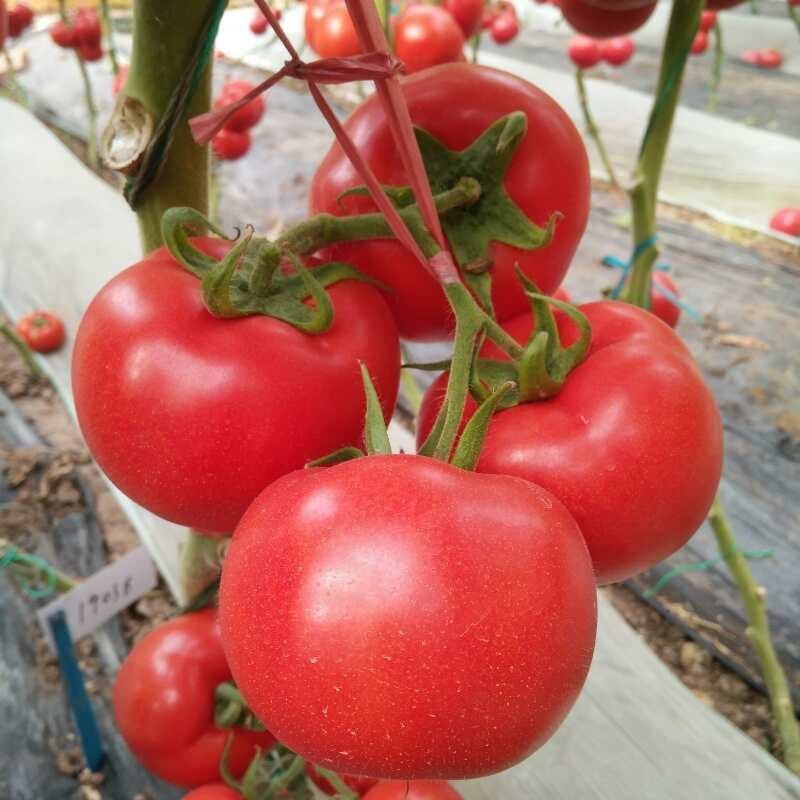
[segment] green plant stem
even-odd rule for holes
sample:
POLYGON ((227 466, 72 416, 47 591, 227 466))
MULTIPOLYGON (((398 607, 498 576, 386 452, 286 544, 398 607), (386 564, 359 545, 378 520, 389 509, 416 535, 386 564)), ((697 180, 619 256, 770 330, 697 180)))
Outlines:
MULTIPOLYGON (((638 246, 656 236, 656 209, 659 185, 690 48, 698 29, 704 0, 673 0, 669 24, 663 49, 659 75, 650 116, 640 150, 634 183, 629 192, 632 212, 632 226, 634 253, 638 246)), ((621 299, 644 308, 650 308, 651 272, 658 257, 658 248, 653 244, 638 253, 632 266, 631 279, 621 294, 621 299)))
POLYGON ((113 74, 116 76, 119 71, 119 65, 113 35, 109 4, 107 0, 100 0, 101 17, 104 35, 105 37, 108 55, 110 60, 113 74))
POLYGON ((708 106, 710 112, 716 112, 718 103, 718 93, 722 77, 722 72, 725 60, 725 55, 722 29, 718 18, 712 28, 714 39, 714 58, 712 64, 712 73, 708 106))
POLYGON ((222 555, 227 541, 227 537, 218 537, 207 536, 190 529, 186 544, 181 553, 181 568, 180 581, 184 596, 184 603, 190 603, 216 580, 221 573, 222 555))
POLYGON ((787 6, 788 14, 790 18, 794 23, 798 30, 798 33, 800 33, 800 7, 792 5, 791 0, 787 0, 787 6))
POLYGON ((22 581, 52 585, 54 591, 61 594, 69 591, 78 585, 77 581, 48 564, 46 569, 36 563, 39 559, 27 552, 18 548, 6 539, 0 537, 0 560, 4 559, 10 551, 14 552, 15 558, 4 568, 16 578, 22 581))
POLYGON ((778 733, 782 743, 784 758, 787 767, 800 776, 800 726, 795 715, 786 675, 779 661, 771 638, 766 606, 766 590, 757 583, 753 576, 747 561, 740 551, 719 497, 717 496, 709 514, 709 521, 715 536, 719 550, 729 568, 743 599, 748 620, 747 634, 760 663, 778 733))
MULTIPOLYGON (((137 0, 134 6, 132 59, 125 89, 127 95, 140 101, 156 122, 161 118, 185 70, 214 2, 210 0, 137 0)), ((173 140, 157 177, 145 194, 137 210, 143 251, 148 252, 162 244, 161 217, 166 209, 176 206, 191 206, 207 216, 209 195, 209 152, 207 147, 197 145, 192 138, 187 122, 189 118, 204 112, 210 107, 211 75, 213 58, 209 60, 198 85, 180 120, 173 140)))
POLYGON ((36 362, 31 350, 25 342, 19 336, 10 325, 3 323, 0 326, 0 334, 10 342, 18 352, 22 358, 30 372, 35 377, 40 377, 42 373, 40 368, 36 362))
POLYGON ((619 188, 620 185, 617 179, 598 127, 590 111, 584 77, 584 70, 578 66, 575 74, 579 103, 583 114, 587 132, 594 142, 606 171, 613 186, 619 188))
POLYGON ((482 31, 480 28, 477 33, 472 36, 470 40, 470 51, 471 53, 470 58, 472 64, 477 64, 482 37, 482 31))

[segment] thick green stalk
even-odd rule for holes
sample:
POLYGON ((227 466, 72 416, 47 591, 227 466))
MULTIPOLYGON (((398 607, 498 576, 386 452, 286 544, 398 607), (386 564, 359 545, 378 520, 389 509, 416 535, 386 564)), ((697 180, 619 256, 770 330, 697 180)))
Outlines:
POLYGON ((606 171, 613 186, 619 189, 619 183, 614 172, 609 156, 601 136, 600 131, 591 113, 588 101, 584 78, 584 70, 578 66, 576 69, 576 84, 578 93, 579 103, 583 114, 587 132, 594 142, 606 171))
POLYGON ((785 764, 796 774, 800 775, 800 726, 795 715, 786 675, 779 661, 771 639, 769 622, 766 609, 766 590, 757 583, 750 570, 747 560, 739 550, 719 497, 713 503, 709 518, 720 552, 727 564, 743 599, 748 620, 747 634, 760 663, 778 733, 782 744, 785 764))
MULTIPOLYGON (((130 70, 125 89, 126 94, 140 101, 157 124, 163 113, 190 60, 214 0, 138 0, 134 5, 133 46, 130 70)), ((166 209, 175 206, 190 206, 208 216, 208 194, 209 154, 207 146, 198 146, 192 138, 187 122, 191 117, 207 111, 210 105, 211 58, 190 101, 187 105, 158 176, 146 192, 137 210, 143 251, 148 252, 162 244, 161 217, 166 209)))
MULTIPOLYGON (((704 0, 674 0, 663 50, 659 76, 650 117, 641 146, 634 184, 630 191, 632 215, 633 244, 635 249, 656 236, 656 208, 659 184, 682 84, 685 67, 692 43, 698 30, 704 0)), ((649 308, 651 287, 651 271, 658 257, 658 249, 654 243, 639 250, 633 264, 631 278, 622 295, 622 299, 644 308, 649 308)))

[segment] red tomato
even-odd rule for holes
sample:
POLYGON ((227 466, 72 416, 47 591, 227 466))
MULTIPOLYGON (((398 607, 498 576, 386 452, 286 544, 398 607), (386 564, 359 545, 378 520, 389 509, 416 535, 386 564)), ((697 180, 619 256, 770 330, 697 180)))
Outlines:
POLYGON ((112 86, 112 93, 116 96, 121 92, 126 83, 129 72, 129 65, 121 65, 114 79, 112 86))
POLYGON ((308 0, 305 15, 305 25, 306 37, 313 50, 323 58, 334 57, 348 57, 362 52, 359 39, 344 0, 308 0))
POLYGON ((519 34, 519 23, 515 13, 510 13, 505 11, 496 16, 490 28, 490 33, 494 42, 498 44, 504 44, 513 40, 519 34))
POLYGON ((275 741, 270 732, 254 732, 242 728, 220 729, 214 723, 214 692, 218 684, 232 679, 224 654, 215 609, 208 609, 178 617, 160 625, 137 643, 124 662, 116 678, 113 693, 114 714, 120 732, 137 759, 150 771, 162 779, 180 786, 193 787, 220 780, 219 765, 226 740, 232 731, 234 736, 227 763, 233 775, 240 778, 256 753, 256 748, 269 749, 275 741))
POLYGON ((441 7, 429 5, 410 5, 398 17, 394 33, 395 54, 404 62, 407 73, 414 73, 436 65, 457 61, 463 56, 464 35, 452 15, 441 7))
POLYGON ((691 46, 691 54, 698 55, 705 53, 708 46, 708 37, 707 33, 701 30, 696 34, 691 46))
POLYGON ((744 62, 754 65, 758 65, 760 51, 753 49, 744 51, 741 57, 744 62))
POLYGON ((706 10, 702 12, 700 22, 700 31, 708 32, 716 24, 717 18, 717 12, 712 10, 706 10))
POLYGON ((224 127, 213 138, 211 143, 213 151, 217 157, 223 160, 236 160, 244 156, 249 150, 251 146, 251 137, 248 131, 233 131, 224 127))
POLYGON ((567 51, 569 57, 576 66, 582 69, 588 69, 595 66, 601 59, 601 50, 599 42, 593 38, 581 35, 577 35, 570 39, 567 51))
POLYGON ((264 34, 269 26, 268 20, 258 8, 256 8, 249 24, 250 29, 253 34, 259 35, 264 34))
POLYGON ((642 26, 652 14, 656 7, 657 2, 646 2, 635 5, 626 5, 624 1, 614 4, 610 0, 608 5, 593 4, 586 0, 561 0, 560 5, 563 14, 568 23, 578 32, 590 36, 602 38, 617 36, 633 32, 642 26))
POLYGON ((483 14, 484 4, 484 0, 444 0, 443 7, 449 11, 458 24, 462 31, 465 38, 469 38, 476 33, 480 27, 483 14))
POLYGON ((681 297, 677 286, 668 274, 662 271, 657 271, 652 274, 651 312, 672 328, 676 326, 682 310, 657 288, 661 287, 677 297, 681 297))
MULTIPOLYGON (((413 122, 456 151, 466 148, 492 123, 512 111, 521 110, 527 114, 529 131, 514 157, 504 183, 510 197, 532 221, 543 226, 554 211, 564 214, 548 247, 526 251, 499 243, 493 244, 493 300, 500 320, 523 311, 528 303, 513 270, 516 264, 546 293, 559 286, 585 228, 588 216, 590 184, 587 155, 581 137, 566 113, 547 94, 518 77, 485 67, 463 64, 447 64, 401 81, 413 122)), ((414 340, 435 340, 451 335, 452 315, 439 285, 401 245, 391 239, 349 243, 330 248, 329 256, 354 264, 394 289, 388 297, 403 337, 414 340)), ((380 102, 373 96, 360 105, 346 123, 346 129, 382 183, 408 185, 380 102)), ((344 190, 363 183, 338 144, 334 144, 316 172, 310 191, 310 210, 341 215, 375 208, 366 198, 337 199, 344 190)))
MULTIPOLYGON (((592 325, 593 336, 588 358, 570 374, 561 393, 549 400, 523 404, 498 413, 491 423, 478 468, 483 472, 521 477, 541 485, 561 500, 576 518, 590 550, 598 582, 603 584, 626 579, 661 561, 682 546, 701 525, 714 498, 722 469, 722 430, 717 406, 697 367, 679 336, 653 315, 628 304, 602 300, 579 306, 592 325)), ((444 375, 426 393, 418 422, 418 441, 423 441, 430 429, 444 391, 444 375)), ((530 313, 503 325, 520 342, 526 341, 533 325, 530 313)), ((575 326, 565 315, 557 314, 565 346, 577 338, 575 326)), ((487 347, 485 355, 501 357, 494 347, 487 347)), ((468 414, 476 407, 470 399, 468 414)))
POLYGON ((79 46, 83 46, 98 49, 101 41, 102 32, 100 20, 98 15, 95 11, 89 10, 83 10, 76 15, 73 27, 75 44, 79 46))
POLYGON ((182 800, 244 800, 243 796, 226 784, 222 783, 214 783, 199 787, 193 790, 184 796, 182 800))
POLYGON ((48 353, 60 349, 65 339, 65 329, 62 320, 53 312, 45 310, 36 310, 24 315, 18 322, 16 326, 17 332, 30 349, 42 353, 48 353))
POLYGON ((790 236, 800 236, 800 208, 785 208, 776 212, 772 217, 770 221, 770 228, 790 236))
POLYGON ((783 62, 783 56, 781 52, 774 49, 765 49, 758 51, 758 56, 757 65, 762 68, 771 69, 776 69, 780 68, 783 62))
POLYGON ((600 42, 600 50, 602 59, 612 66, 621 66, 628 62, 635 53, 635 43, 629 36, 620 36, 605 40, 600 42))
POLYGON ((51 27, 49 32, 52 40, 58 46, 64 48, 71 48, 75 46, 74 28, 62 20, 57 20, 51 27))
MULTIPOLYGON (((349 775, 341 775, 341 777, 347 787, 359 797, 363 796, 378 782, 373 778, 349 775)), ((319 774, 313 764, 309 763, 306 766, 306 773, 315 786, 324 793, 330 795, 336 795, 336 790, 326 778, 319 774)))
MULTIPOLYGON (((82 431, 96 460, 111 480, 134 500, 162 517, 207 532, 231 532, 249 503, 271 481, 341 447, 361 444, 364 408, 363 390, 358 362, 363 360, 375 382, 387 419, 392 415, 398 385, 399 351, 396 330, 379 291, 359 281, 345 280, 328 288, 336 316, 328 332, 310 336, 277 319, 258 315, 227 321, 212 317, 203 304, 199 279, 180 267, 163 247, 114 278, 95 297, 84 316, 74 346, 72 377, 75 402, 82 431)), ((212 256, 221 259, 230 245, 210 238, 196 243, 212 256)))
POLYGON ((15 6, 7 10, 7 34, 13 38, 20 36, 31 24, 33 20, 34 14, 30 7, 23 3, 17 3, 15 6))
POLYGON ((5 0, 0 0, 0 50, 2 50, 5 45, 5 41, 8 29, 8 17, 5 5, 5 0))
POLYGON ((364 800, 463 800, 461 795, 446 781, 436 780, 413 781, 403 780, 401 781, 382 781, 365 796, 364 800))
MULTIPOLYGON (((225 129, 238 132, 246 131, 257 124, 263 115, 265 108, 265 102, 263 96, 259 95, 235 112, 226 122, 225 129)), ((244 80, 232 80, 224 84, 217 99, 214 103, 214 108, 218 109, 243 98, 246 94, 254 89, 256 85, 244 80)))
POLYGON ((82 44, 78 45, 77 50, 80 56, 84 61, 93 62, 101 60, 103 56, 103 51, 100 43, 94 44, 82 44))
POLYGON ((477 777, 512 766, 545 742, 563 720, 584 682, 592 654, 596 622, 595 595, 590 561, 580 531, 561 503, 539 487, 517 479, 466 472, 439 461, 416 455, 364 457, 326 469, 298 471, 267 488, 255 501, 235 531, 223 568, 219 610, 226 651, 236 682, 252 709, 284 744, 312 762, 340 772, 386 777, 477 777))

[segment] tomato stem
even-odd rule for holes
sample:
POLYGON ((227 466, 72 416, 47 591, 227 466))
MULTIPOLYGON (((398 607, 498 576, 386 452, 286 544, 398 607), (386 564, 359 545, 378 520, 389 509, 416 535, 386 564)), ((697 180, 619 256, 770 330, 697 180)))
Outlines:
POLYGON ((113 73, 116 77, 119 71, 119 65, 113 35, 112 24, 108 0, 100 0, 101 18, 103 32, 106 42, 107 50, 113 73))
POLYGON ((339 800, 358 800, 359 795, 350 789, 338 773, 315 764, 315 771, 329 782, 336 792, 336 798, 339 800))
POLYGON ((800 776, 800 726, 795 715, 786 675, 778 659, 771 637, 766 607, 766 590, 756 582, 745 557, 738 548, 737 542, 726 515, 719 495, 715 500, 709 515, 709 521, 715 536, 720 553, 728 566, 743 599, 748 620, 747 634, 760 663, 778 733, 782 742, 785 765, 800 776))
POLYGON ((587 132, 594 142, 612 185, 616 188, 620 187, 599 129, 590 110, 584 77, 584 71, 581 67, 577 67, 575 74, 579 103, 583 114, 587 132))
POLYGON ((0 322, 0 334, 6 338, 14 347, 18 352, 25 363, 31 375, 36 378, 40 377, 42 372, 35 359, 31 350, 28 346, 9 325, 0 322))
POLYGON ((659 254, 656 239, 657 230, 656 213, 658 190, 667 148, 680 93, 686 64, 694 38, 699 28, 703 0, 674 0, 663 50, 659 76, 648 124, 641 144, 634 185, 629 190, 633 222, 633 243, 636 256, 633 263, 630 281, 621 294, 621 299, 646 309, 650 307, 651 273, 659 254), (648 247, 640 246, 649 241, 648 247))
MULTIPOLYGON (((175 88, 182 79, 215 0, 176 0, 167 4, 160 0, 138 0, 134 5, 132 59, 124 93, 140 101, 154 120, 159 120, 167 109, 175 88)), ((209 59, 191 99, 184 110, 157 177, 149 187, 137 209, 143 252, 149 252, 162 244, 161 218, 165 210, 174 206, 191 206, 208 217, 208 189, 209 157, 208 148, 194 143, 187 120, 206 111, 210 108, 212 59, 209 59)))
POLYGON ((718 93, 722 77, 722 71, 725 60, 725 55, 722 29, 718 18, 714 23, 712 30, 714 38, 714 57, 712 65, 712 72, 708 105, 708 110, 713 113, 717 110, 718 100, 718 93))

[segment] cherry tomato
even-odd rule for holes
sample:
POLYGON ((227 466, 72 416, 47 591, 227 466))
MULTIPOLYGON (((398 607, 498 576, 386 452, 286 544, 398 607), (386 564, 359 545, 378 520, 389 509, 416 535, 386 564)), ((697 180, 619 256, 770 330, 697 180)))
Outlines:
POLYGON ((307 4, 305 19, 306 38, 314 51, 322 57, 327 58, 352 56, 363 52, 358 37, 344 0, 314 0, 307 4))
POLYGON ((758 65, 760 51, 753 49, 749 49, 751 50, 744 51, 741 57, 744 62, 754 65, 758 65))
POLYGON ((259 35, 264 34, 269 26, 268 20, 258 8, 256 8, 249 24, 250 29, 253 34, 259 35))
MULTIPOLYGON (((521 477, 541 485, 561 500, 576 518, 590 551, 599 584, 627 579, 661 561, 682 546, 701 525, 714 498, 722 468, 722 428, 716 404, 697 367, 679 336, 654 315, 625 303, 602 301, 578 306, 591 322, 593 334, 588 358, 569 375, 560 394, 548 400, 523 404, 501 412, 492 420, 477 469, 483 472, 521 477)), ((418 442, 427 436, 443 395, 445 378, 441 375, 427 392, 419 416, 418 442)), ((503 325, 520 343, 527 340, 533 324, 530 313, 503 325)), ((564 314, 556 314, 565 346, 577 338, 575 326, 564 314)), ((490 345, 484 354, 497 359, 502 355, 490 345)), ((470 399, 468 413, 472 414, 476 404, 470 399)))
POLYGON ((243 796, 223 782, 205 785, 192 790, 181 799, 183 800, 244 800, 243 796))
POLYGON ((83 10, 76 15, 73 27, 75 45, 98 49, 100 44, 102 35, 100 19, 96 12, 89 10, 83 10))
POLYGON ((483 14, 484 4, 484 0, 444 0, 443 7, 449 11, 460 27, 465 38, 469 38, 476 33, 480 27, 483 14))
POLYGON ((696 34, 691 46, 691 54, 698 55, 705 53, 708 46, 708 37, 707 33, 701 30, 696 34))
POLYGON ((458 61, 463 55, 464 35, 452 15, 441 7, 429 5, 412 5, 406 7, 397 20, 394 36, 395 54, 404 62, 407 73, 415 73, 435 65, 458 61))
POLYGON ((221 729, 214 724, 215 690, 218 684, 232 679, 223 651, 216 611, 208 609, 178 617, 160 625, 137 643, 124 662, 116 678, 113 693, 113 710, 119 730, 137 759, 150 771, 162 779, 180 786, 193 787, 220 780, 219 764, 227 738, 232 732, 234 737, 227 763, 233 775, 240 778, 254 756, 257 748, 269 749, 276 740, 268 731, 256 732, 241 728, 221 729))
POLYGON ((14 7, 7 9, 7 34, 13 38, 20 36, 31 24, 33 20, 34 14, 30 7, 23 3, 17 3, 14 7))
POLYGON ((681 311, 680 307, 670 300, 663 292, 659 291, 659 286, 677 297, 681 297, 678 287, 668 274, 662 271, 657 271, 652 274, 652 290, 650 311, 672 328, 676 327, 680 317, 681 311))
POLYGON ((436 780, 413 781, 403 780, 401 781, 382 781, 365 796, 364 800, 463 800, 462 796, 446 781, 436 780))
MULTIPOLYGON (((518 109, 527 114, 529 130, 514 157, 505 179, 505 188, 513 200, 534 223, 544 226, 553 212, 564 214, 548 246, 529 252, 496 242, 491 249, 494 305, 500 320, 522 312, 528 304, 513 270, 517 264, 546 293, 559 286, 585 228, 588 216, 590 183, 586 152, 581 136, 566 113, 548 95, 519 77, 485 67, 465 64, 447 64, 405 79, 401 84, 413 121, 455 151, 468 147, 492 122, 518 109)), ((452 315, 439 285, 399 243, 389 240, 347 243, 329 249, 329 256, 352 264, 393 288, 387 299, 392 307, 402 336, 414 340, 435 340, 451 335, 452 315)), ((381 105, 374 96, 360 105, 346 123, 347 131, 383 184, 408 185, 381 105)), ((310 210, 341 215, 375 208, 366 198, 350 197, 338 200, 344 190, 363 183, 337 143, 333 145, 315 174, 310 191, 310 210)))
POLYGON ((498 44, 505 44, 513 40, 519 34, 519 23, 516 14, 504 11, 493 20, 490 32, 493 41, 498 44))
MULTIPOLYGON (((372 787, 376 785, 377 780, 373 778, 349 775, 340 775, 346 786, 358 796, 363 797, 372 787)), ((332 796, 336 794, 336 790, 326 778, 319 774, 314 765, 310 763, 306 765, 306 773, 315 786, 324 793, 332 796)))
POLYGON ((94 43, 90 44, 82 44, 78 45, 77 50, 80 56, 84 61, 93 62, 101 60, 103 56, 103 51, 101 45, 98 43, 94 43))
POLYGON ((657 2, 643 2, 636 5, 626 4, 625 0, 615 3, 611 0, 604 4, 599 3, 595 4, 586 0, 561 0, 560 5, 563 14, 568 23, 579 33, 599 38, 612 37, 630 33, 638 29, 649 19, 656 7, 657 2))
POLYGON ((800 208, 785 208, 776 212, 772 217, 769 224, 772 229, 791 236, 800 236, 800 208))
POLYGON ((758 56, 757 65, 762 68, 771 69, 776 69, 780 68, 783 62, 783 56, 781 52, 774 49, 765 49, 758 51, 758 56))
POLYGON ((213 138, 211 142, 213 151, 217 157, 223 160, 236 160, 244 156, 249 150, 251 146, 251 137, 248 131, 234 131, 223 127, 213 138))
POLYGON ((36 352, 45 353, 53 352, 61 347, 65 339, 65 329, 62 320, 53 312, 45 310, 37 310, 28 313, 21 318, 16 325, 17 333, 30 348, 36 352))
POLYGON ((114 79, 112 86, 112 92, 114 96, 118 95, 124 87, 129 73, 129 65, 121 65, 114 79))
MULTIPOLYGON (((104 473, 128 496, 160 516, 206 532, 231 532, 250 502, 271 481, 341 447, 361 444, 364 407, 359 361, 364 361, 375 383, 388 420, 394 407, 399 376, 399 351, 396 329, 379 291, 361 281, 343 280, 328 288, 336 317, 328 332, 310 336, 277 319, 258 315, 228 321, 212 317, 203 306, 200 282, 161 248, 114 278, 96 296, 85 313, 74 346, 72 380, 78 419, 89 447, 104 473)), ((230 244, 208 239, 196 243, 214 258, 222 258, 230 244)))
POLYGON ((289 747, 313 763, 344 773, 389 777, 476 777, 510 767, 545 742, 563 720, 584 681, 592 655, 596 622, 595 595, 591 565, 580 530, 562 504, 538 486, 517 479, 471 473, 419 455, 364 457, 329 468, 296 472, 267 488, 253 503, 235 532, 224 563, 219 610, 226 651, 238 687, 257 716, 289 747))
MULTIPOLYGON (((232 131, 241 132, 245 131, 256 125, 263 115, 265 108, 265 102, 262 95, 258 95, 232 115, 225 124, 225 128, 232 131)), ((244 80, 229 81, 223 86, 217 99, 214 103, 214 108, 218 109, 243 98, 246 94, 254 89, 256 85, 244 80)))
POLYGON ((71 48, 76 45, 73 27, 62 20, 57 20, 51 27, 49 32, 52 40, 57 46, 64 48, 71 48))
POLYGON ((593 38, 581 35, 577 35, 570 39, 567 52, 569 57, 576 66, 582 69, 588 69, 598 64, 601 59, 601 50, 599 42, 593 38))
POLYGON ((716 25, 717 17, 717 12, 713 10, 706 10, 701 13, 700 26, 700 31, 707 32, 716 25))
POLYGON ((621 66, 628 62, 635 53, 635 43, 629 36, 620 36, 605 40, 600 42, 600 50, 602 59, 607 63, 613 66, 621 66))

